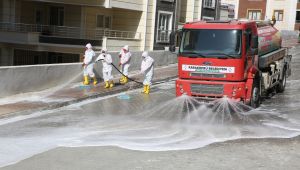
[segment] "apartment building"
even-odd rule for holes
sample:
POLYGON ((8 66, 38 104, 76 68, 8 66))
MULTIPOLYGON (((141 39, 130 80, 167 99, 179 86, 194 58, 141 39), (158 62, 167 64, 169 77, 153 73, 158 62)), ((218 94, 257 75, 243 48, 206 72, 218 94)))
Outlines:
POLYGON ((238 18, 247 18, 253 20, 264 20, 266 15, 266 8, 267 0, 239 0, 238 18))
POLYGON ((298 19, 300 19, 300 13, 296 11, 298 11, 298 8, 300 12, 300 8, 299 1, 297 0, 244 0, 239 0, 238 18, 246 18, 255 20, 259 20, 272 19, 273 15, 275 17, 276 21, 275 27, 280 30, 292 30, 296 29, 296 31, 299 27, 298 21, 296 16, 299 15, 298 19))
POLYGON ((266 18, 269 19, 273 16, 275 17, 276 21, 275 27, 280 30, 294 30, 295 28, 296 14, 297 4, 297 0, 279 0, 281 1, 275 0, 268 0, 267 3, 266 18))
POLYGON ((220 18, 220 14, 219 9, 220 11, 219 5, 220 1, 218 0, 203 0, 201 14, 201 19, 204 20, 218 20, 220 18))
POLYGON ((232 18, 237 19, 238 17, 239 4, 239 0, 221 0, 220 13, 222 13, 222 10, 226 10, 227 7, 228 11, 229 18, 232 18), (235 16, 232 16, 233 15, 235 16))
POLYGON ((231 4, 221 3, 220 8, 220 20, 227 20, 234 19, 235 15, 235 10, 234 12, 235 6, 231 4))
POLYGON ((89 42, 92 43, 96 50, 100 50, 102 47, 106 47, 111 51, 118 51, 125 43, 130 46, 132 51, 153 50, 155 41, 154 36, 155 32, 156 0, 90 0, 88 1, 78 0, 1 0, 0 5, 0 65, 16 65, 77 62, 81 59, 84 52, 84 45, 89 42))
POLYGON ((219 5, 220 1, 218 0, 180 0, 182 1, 178 2, 178 6, 177 10, 179 15, 178 18, 179 25, 183 24, 182 23, 195 21, 200 20, 212 20, 219 19, 219 5))
POLYGON ((176 16, 175 18, 176 12, 176 0, 157 0, 156 9, 155 23, 154 42, 154 50, 162 50, 169 46, 170 41, 171 37, 170 38, 171 33, 175 31, 176 29, 176 16))

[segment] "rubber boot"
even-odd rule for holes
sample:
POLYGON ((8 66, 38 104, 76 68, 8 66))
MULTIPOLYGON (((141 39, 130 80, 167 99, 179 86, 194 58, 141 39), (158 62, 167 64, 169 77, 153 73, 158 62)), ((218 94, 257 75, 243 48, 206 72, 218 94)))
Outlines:
POLYGON ((123 84, 126 84, 128 82, 128 78, 124 76, 124 79, 123 84))
POLYGON ((84 80, 83 84, 86 85, 90 84, 89 83, 89 79, 88 76, 84 76, 84 80))
POLYGON ((93 84, 96 85, 97 83, 97 78, 95 77, 93 77, 93 84))
POLYGON ((122 76, 119 81, 121 84, 124 82, 124 76, 122 76))
POLYGON ((145 94, 149 94, 150 92, 150 85, 146 85, 146 89, 145 94))
POLYGON ((107 81, 105 81, 105 88, 109 88, 109 82, 107 81))
POLYGON ((114 85, 114 83, 112 79, 109 84, 109 88, 112 88, 114 85))
POLYGON ((145 84, 143 87, 143 91, 142 89, 141 93, 145 93, 147 89, 147 86, 145 84))

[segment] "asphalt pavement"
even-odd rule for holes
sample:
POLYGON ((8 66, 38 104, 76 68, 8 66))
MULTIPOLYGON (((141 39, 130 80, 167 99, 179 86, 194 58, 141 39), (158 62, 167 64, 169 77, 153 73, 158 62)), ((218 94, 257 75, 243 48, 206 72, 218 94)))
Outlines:
MULTIPOLYGON (((114 78, 115 86, 116 87, 105 89, 103 80, 96 85, 91 84, 86 86, 81 83, 83 82, 75 83, 68 83, 68 79, 65 84, 59 86, 42 91, 20 94, 4 98, 0 98, 0 118, 4 118, 27 114, 31 114, 33 112, 59 108, 65 106, 82 101, 89 99, 110 95, 142 87, 142 85, 138 83, 131 81, 125 85, 121 85, 119 82, 119 77, 114 78)), ((173 79, 177 76, 177 64, 171 64, 171 65, 160 67, 155 69, 153 80, 153 84, 155 84, 173 79)), ((132 79, 139 82, 143 82, 143 75, 138 72, 131 72, 128 76, 132 79)))

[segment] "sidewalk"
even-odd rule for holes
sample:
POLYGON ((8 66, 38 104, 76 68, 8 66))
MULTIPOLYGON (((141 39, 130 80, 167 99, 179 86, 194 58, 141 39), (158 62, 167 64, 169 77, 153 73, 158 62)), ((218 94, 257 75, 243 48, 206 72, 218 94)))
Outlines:
MULTIPOLYGON (((91 84, 92 85, 86 86, 82 85, 82 82, 73 84, 68 84, 64 86, 55 88, 50 89, 42 92, 37 92, 25 94, 22 94, 6 98, 2 98, 0 102, 0 118, 10 117, 16 115, 26 114, 30 114, 37 111, 48 110, 57 108, 65 106, 85 100, 114 94, 142 87, 142 85, 134 82, 130 82, 125 85, 120 85, 118 82, 118 78, 114 79, 115 85, 112 89, 105 89, 103 80, 95 86, 91 84)), ((153 84, 163 81, 169 80, 177 77, 177 64, 173 64, 167 66, 156 68, 154 73, 153 84)), ((142 81, 143 79, 142 75, 135 72, 131 72, 129 77, 137 81, 142 81)))

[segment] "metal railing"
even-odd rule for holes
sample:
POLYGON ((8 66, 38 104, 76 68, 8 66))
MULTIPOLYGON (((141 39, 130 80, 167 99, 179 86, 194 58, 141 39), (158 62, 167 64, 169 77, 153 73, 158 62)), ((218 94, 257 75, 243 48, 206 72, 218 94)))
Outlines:
POLYGON ((170 39, 170 35, 172 31, 173 30, 159 30, 161 29, 157 30, 156 42, 167 43, 168 43, 170 39))
POLYGON ((41 25, 35 24, 13 23, 8 23, 0 22, 0 29, 1 31, 26 32, 37 32, 41 33, 41 35, 67 38, 88 39, 97 40, 102 39, 104 35, 105 36, 111 38, 133 39, 141 39, 141 33, 136 32, 124 31, 117 30, 101 29, 83 29, 79 27, 56 26, 52 25, 41 25))

